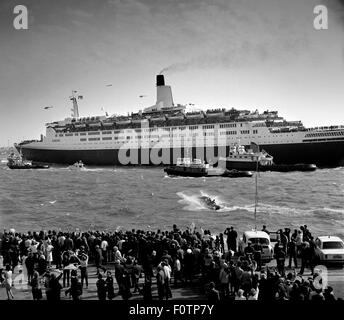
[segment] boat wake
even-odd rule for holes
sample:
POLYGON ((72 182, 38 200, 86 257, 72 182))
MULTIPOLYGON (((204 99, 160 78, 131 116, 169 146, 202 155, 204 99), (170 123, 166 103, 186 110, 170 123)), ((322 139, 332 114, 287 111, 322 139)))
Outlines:
MULTIPOLYGON (((189 211, 210 210, 202 200, 202 197, 208 197, 215 200, 215 201, 221 208, 215 212, 224 213, 243 214, 247 213, 251 216, 254 212, 254 204, 239 205, 231 204, 222 200, 220 196, 207 193, 201 190, 199 194, 188 194, 185 192, 178 192, 177 195, 181 198, 178 202, 184 205, 183 209, 189 211)), ((269 217, 289 216, 290 217, 310 217, 315 215, 320 216, 336 218, 343 217, 344 215, 344 210, 325 207, 317 209, 305 209, 265 203, 260 203, 257 208, 257 214, 269 217)))
POLYGON ((227 208, 225 204, 220 198, 218 195, 212 195, 207 193, 201 190, 199 194, 195 194, 189 195, 187 193, 183 192, 177 192, 177 195, 181 198, 178 202, 181 204, 185 205, 183 209, 185 210, 192 211, 206 210, 210 210, 209 208, 204 201, 204 197, 206 197, 215 200, 216 205, 220 205, 220 209, 216 210, 216 212, 228 211, 227 210, 227 208))
POLYGON ((172 176, 166 174, 164 177, 164 179, 182 180, 198 180, 203 179, 203 181, 206 181, 206 177, 196 177, 180 176, 174 176, 170 175, 172 176))
POLYGON ((89 168, 85 167, 81 168, 76 168, 71 165, 71 166, 59 168, 60 167, 55 167, 51 169, 56 170, 58 170, 56 171, 63 170, 74 171, 91 172, 121 172, 121 170, 120 169, 106 168, 89 168))

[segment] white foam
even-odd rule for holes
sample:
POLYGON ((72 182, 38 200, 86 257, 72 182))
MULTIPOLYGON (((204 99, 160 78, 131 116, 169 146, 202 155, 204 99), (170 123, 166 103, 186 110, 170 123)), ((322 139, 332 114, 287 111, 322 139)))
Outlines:
POLYGON ((325 207, 324 206, 323 210, 335 213, 339 213, 344 215, 344 209, 336 209, 325 207))
MULTIPOLYGON (((272 215, 295 216, 305 216, 312 215, 314 210, 297 208, 290 207, 263 203, 259 203, 257 207, 257 213, 264 214, 272 215)), ((216 212, 230 212, 245 211, 248 213, 254 213, 255 208, 254 203, 241 205, 242 204, 230 204, 221 200, 220 196, 216 195, 211 195, 203 191, 200 191, 201 196, 206 196, 215 199, 216 203, 222 207, 216 212)), ((189 195, 183 192, 178 192, 177 195, 182 199, 177 202, 187 205, 183 208, 190 211, 209 210, 202 202, 199 195, 195 194, 189 195)))
POLYGON ((199 195, 188 195, 182 192, 178 192, 177 195, 182 199, 178 201, 179 203, 187 205, 184 208, 185 210, 194 211, 202 210, 207 209, 203 203, 201 202, 200 197, 199 195))

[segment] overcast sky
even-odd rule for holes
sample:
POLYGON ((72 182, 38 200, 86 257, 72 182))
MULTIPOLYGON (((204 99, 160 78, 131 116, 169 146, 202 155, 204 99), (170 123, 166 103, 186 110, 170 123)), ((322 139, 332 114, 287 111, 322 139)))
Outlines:
POLYGON ((84 97, 79 106, 81 116, 102 115, 102 107, 110 113, 125 114, 155 104, 155 76, 164 68, 166 83, 172 86, 174 101, 181 104, 193 103, 199 108, 222 107, 243 109, 276 110, 288 120, 301 120, 308 126, 344 124, 344 0, 156 0, 16 0, 0 0, 0 147, 25 139, 38 139, 40 134, 45 132, 45 122, 61 120, 70 115, 70 102, 68 98, 72 90, 78 90, 84 97), (13 26, 13 8, 18 4, 25 4, 29 11, 29 30, 15 30, 13 26), (314 6, 324 4, 328 7, 329 29, 318 31, 313 28, 314 6), (53 106, 52 110, 43 110, 45 106, 53 106), (148 95, 140 99, 138 95, 148 95))

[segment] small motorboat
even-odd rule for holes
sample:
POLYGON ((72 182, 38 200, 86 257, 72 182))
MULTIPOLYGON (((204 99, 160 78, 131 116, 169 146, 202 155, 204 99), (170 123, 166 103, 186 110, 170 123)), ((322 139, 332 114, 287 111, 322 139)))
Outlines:
POLYGON ((211 198, 206 196, 202 196, 201 199, 201 200, 209 209, 217 211, 218 210, 222 208, 217 204, 216 203, 215 199, 211 199, 211 198))
POLYGON ((85 167, 82 161, 80 160, 76 162, 71 166, 69 168, 73 170, 84 170, 85 168, 85 167))

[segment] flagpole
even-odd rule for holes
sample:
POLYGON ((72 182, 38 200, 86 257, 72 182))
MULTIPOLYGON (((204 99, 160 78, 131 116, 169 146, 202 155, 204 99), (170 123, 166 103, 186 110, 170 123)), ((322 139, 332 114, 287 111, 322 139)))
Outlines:
POLYGON ((255 228, 255 232, 257 229, 257 215, 258 197, 258 171, 259 165, 258 167, 259 161, 259 145, 258 148, 258 153, 256 161, 256 167, 255 184, 255 206, 254 210, 255 228))

